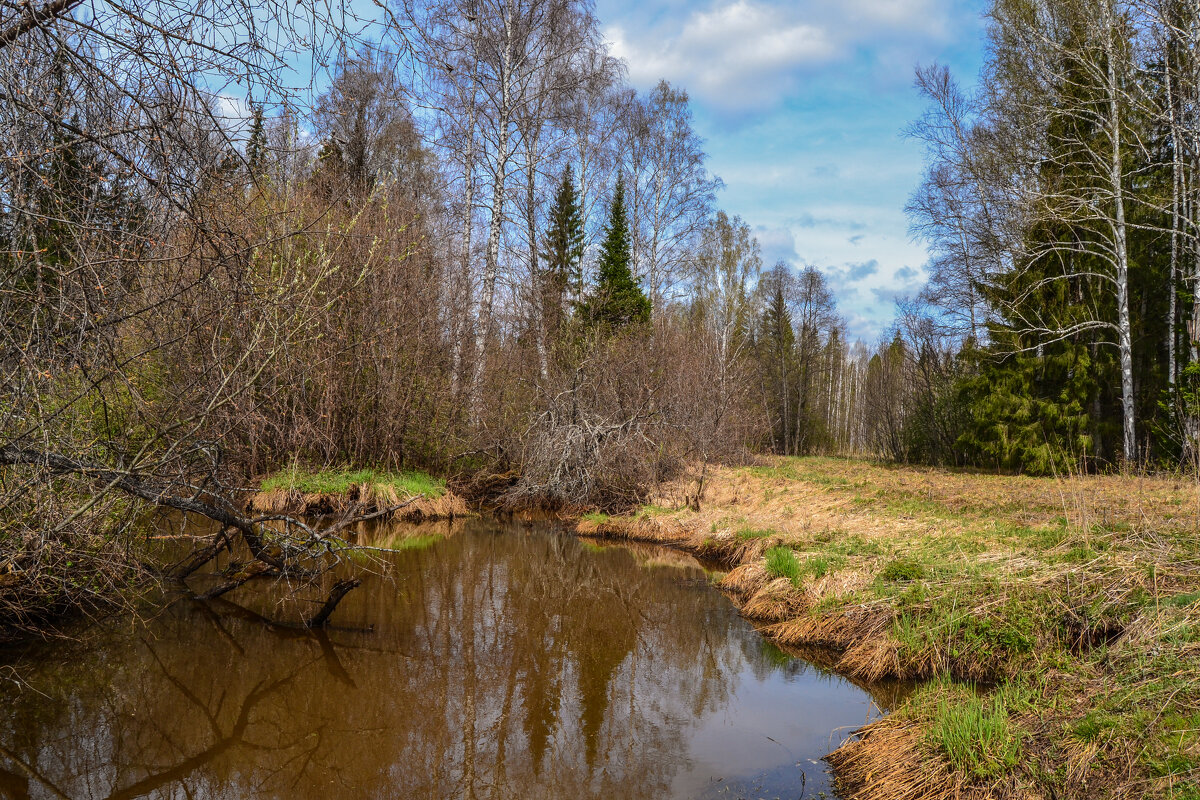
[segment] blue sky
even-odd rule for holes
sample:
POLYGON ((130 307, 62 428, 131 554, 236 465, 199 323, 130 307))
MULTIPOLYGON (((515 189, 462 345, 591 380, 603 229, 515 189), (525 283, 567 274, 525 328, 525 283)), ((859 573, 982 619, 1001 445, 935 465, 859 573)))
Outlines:
POLYGON ((963 84, 972 84, 980 68, 984 46, 984 0, 879 0, 710 0, 698 4, 673 0, 596 0, 596 11, 615 54, 626 59, 632 85, 649 90, 662 77, 690 91, 697 130, 705 138, 710 167, 727 184, 719 199, 721 207, 742 217, 756 230, 767 266, 781 259, 794 265, 813 264, 828 277, 851 336, 874 342, 892 320, 895 296, 918 292, 924 280, 925 249, 909 237, 903 207, 920 178, 923 161, 922 145, 901 135, 926 106, 911 84, 915 65, 936 62, 948 65, 963 84))

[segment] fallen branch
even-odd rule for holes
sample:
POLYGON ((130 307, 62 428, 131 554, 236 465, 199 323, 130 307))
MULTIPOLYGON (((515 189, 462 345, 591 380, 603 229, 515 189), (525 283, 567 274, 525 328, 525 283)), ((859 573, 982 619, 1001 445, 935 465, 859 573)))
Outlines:
POLYGON ((325 626, 330 616, 347 593, 361 585, 361 581, 357 579, 343 579, 334 584, 325 603, 315 615, 305 622, 305 626, 309 628, 319 628, 325 626))

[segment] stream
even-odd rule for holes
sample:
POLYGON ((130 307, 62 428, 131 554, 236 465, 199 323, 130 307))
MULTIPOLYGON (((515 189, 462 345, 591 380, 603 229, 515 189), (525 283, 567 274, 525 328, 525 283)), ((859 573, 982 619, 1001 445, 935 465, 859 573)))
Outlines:
POLYGON ((280 603, 271 586, 251 584, 207 604, 184 599, 158 607, 139 619, 121 617, 81 626, 77 637, 0 653, 0 798, 556 798, 832 798, 832 779, 821 757, 895 701, 887 687, 866 689, 766 642, 711 583, 709 571, 691 557, 664 548, 584 541, 549 523, 523 524, 481 518, 414 526, 376 526, 370 539, 395 546, 334 613, 331 628, 315 633, 268 622, 280 603))

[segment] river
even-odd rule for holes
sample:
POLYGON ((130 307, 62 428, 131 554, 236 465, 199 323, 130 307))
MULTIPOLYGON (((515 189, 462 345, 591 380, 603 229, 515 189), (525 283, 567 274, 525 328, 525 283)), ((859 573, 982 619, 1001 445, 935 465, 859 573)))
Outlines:
POLYGON ((338 608, 327 631, 310 632, 270 623, 278 604, 275 587, 250 584, 214 602, 179 600, 142 615, 81 625, 76 639, 27 646, 0 659, 0 798, 587 798, 789 798, 831 796, 831 777, 820 758, 889 703, 886 690, 868 691, 765 642, 711 584, 709 572, 688 556, 659 548, 588 543, 550 524, 505 523, 485 518, 374 532, 388 542, 417 545, 386 556, 338 608))

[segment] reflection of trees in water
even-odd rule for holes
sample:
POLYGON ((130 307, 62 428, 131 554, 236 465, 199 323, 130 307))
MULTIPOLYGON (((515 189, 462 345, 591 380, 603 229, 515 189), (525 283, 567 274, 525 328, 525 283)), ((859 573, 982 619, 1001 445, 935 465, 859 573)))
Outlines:
POLYGON ((498 536, 494 523, 479 522, 433 548, 396 555, 393 581, 382 580, 346 599, 346 625, 376 624, 375 633, 341 630, 322 637, 265 624, 244 607, 182 605, 144 631, 124 632, 74 663, 44 669, 33 684, 62 699, 52 703, 28 690, 12 698, 0 720, 0 793, 10 797, 257 796, 471 797, 661 796, 687 749, 687 730, 696 716, 727 703, 734 678, 750 664, 763 667, 767 660, 730 631, 736 616, 725 600, 680 569, 640 567, 632 554, 619 548, 585 554, 574 538, 514 528, 498 536))

